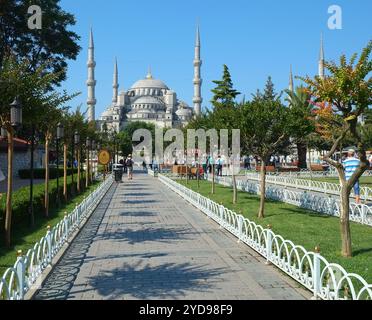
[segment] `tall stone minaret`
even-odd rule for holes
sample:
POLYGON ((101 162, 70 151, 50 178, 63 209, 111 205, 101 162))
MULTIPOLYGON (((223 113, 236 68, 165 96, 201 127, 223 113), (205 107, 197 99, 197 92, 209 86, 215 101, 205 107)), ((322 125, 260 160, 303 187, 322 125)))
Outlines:
POLYGON ((202 84, 201 73, 201 66, 202 64, 200 52, 200 37, 199 26, 197 27, 196 38, 195 48, 194 69, 194 81, 193 79, 194 87, 194 95, 193 99, 194 107, 194 111, 197 116, 201 114, 201 105, 203 100, 201 96, 201 88, 202 84))
POLYGON ((324 79, 324 73, 325 75, 324 69, 325 71, 324 62, 324 52, 323 41, 323 37, 321 33, 320 55, 319 60, 319 70, 318 74, 321 79, 324 79))
POLYGON ((118 90, 119 86, 118 79, 118 70, 117 57, 115 60, 114 70, 113 81, 113 97, 112 99, 113 105, 116 105, 118 101, 118 90))
POLYGON ((294 84, 292 70, 292 64, 290 67, 290 72, 289 87, 289 91, 294 92, 294 84))
POLYGON ((95 107, 97 100, 96 102, 95 95, 95 88, 96 84, 95 75, 95 69, 96 63, 94 59, 94 47, 93 32, 91 28, 90 35, 89 45, 88 52, 88 60, 87 64, 88 68, 88 78, 87 82, 88 90, 88 97, 87 101, 88 109, 88 122, 96 121, 95 120, 95 107))

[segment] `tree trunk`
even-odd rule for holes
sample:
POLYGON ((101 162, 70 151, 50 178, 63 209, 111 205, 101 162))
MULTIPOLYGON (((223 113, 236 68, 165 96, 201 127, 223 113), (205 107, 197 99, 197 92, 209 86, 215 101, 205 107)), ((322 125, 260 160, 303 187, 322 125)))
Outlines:
POLYGON ((76 169, 78 169, 77 178, 77 191, 80 195, 81 188, 80 190, 81 177, 81 173, 80 164, 81 159, 80 148, 78 148, 77 153, 78 168, 76 169))
POLYGON ((263 160, 261 163, 261 169, 260 173, 261 173, 260 192, 261 193, 260 198, 260 206, 258 214, 258 218, 263 219, 265 216, 264 209, 265 211, 265 203, 266 185, 266 164, 263 160))
POLYGON ((31 141, 30 160, 30 187, 29 185, 30 192, 29 196, 30 196, 29 204, 30 224, 31 227, 34 227, 35 222, 34 215, 33 196, 34 175, 34 159, 35 139, 35 127, 33 124, 32 126, 31 141))
POLYGON ((197 186, 199 190, 200 187, 200 165, 198 162, 197 169, 197 186))
POLYGON ((297 143, 297 144, 298 162, 299 160, 298 167, 301 169, 306 169, 307 167, 307 158, 306 160, 307 154, 307 148, 306 144, 302 143, 297 143))
POLYGON ((189 184, 188 167, 187 161, 186 163, 186 184, 189 184))
POLYGON ((349 208, 350 202, 349 198, 350 194, 350 191, 348 191, 347 186, 343 186, 341 192, 341 201, 340 224, 341 233, 342 249, 342 256, 347 257, 352 257, 351 232, 350 230, 349 213, 349 208))
POLYGON ((11 229, 12 207, 12 197, 13 175, 13 151, 14 147, 13 134, 13 129, 9 127, 8 132, 8 168, 7 191, 6 206, 5 229, 5 241, 6 247, 10 248, 11 242, 11 229))
POLYGON ((233 193, 233 204, 237 204, 238 199, 238 195, 236 181, 236 177, 233 171, 232 177, 233 193))
POLYGON ((48 217, 49 215, 49 138, 48 133, 45 140, 45 196, 44 201, 45 217, 48 217))
POLYGON ((86 188, 90 187, 89 186, 89 150, 87 147, 86 163, 86 169, 85 173, 86 179, 86 188))
POLYGON ((66 204, 68 199, 67 188, 67 145, 65 142, 63 146, 64 152, 64 175, 63 192, 64 197, 66 204))
POLYGON ((210 167, 212 167, 212 194, 215 194, 215 166, 214 164, 210 167))

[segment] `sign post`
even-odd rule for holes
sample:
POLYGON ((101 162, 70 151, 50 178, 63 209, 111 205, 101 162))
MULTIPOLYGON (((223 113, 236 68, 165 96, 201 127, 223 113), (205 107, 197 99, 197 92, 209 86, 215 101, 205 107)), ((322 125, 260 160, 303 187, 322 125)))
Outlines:
POLYGON ((99 164, 103 165, 104 167, 104 180, 106 179, 106 175, 107 167, 108 164, 111 160, 111 156, 108 150, 101 150, 98 155, 98 160, 99 164))

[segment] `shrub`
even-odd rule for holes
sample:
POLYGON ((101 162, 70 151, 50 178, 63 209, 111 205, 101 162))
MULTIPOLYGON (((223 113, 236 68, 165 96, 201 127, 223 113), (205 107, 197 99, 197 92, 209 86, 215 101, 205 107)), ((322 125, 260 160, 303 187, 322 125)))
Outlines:
MULTIPOLYGON (((57 174, 59 171, 59 177, 63 177, 64 173, 63 168, 59 168, 58 172, 56 168, 51 168, 49 169, 50 179, 55 179, 57 178, 57 174)), ((38 169, 34 169, 34 179, 44 179, 45 177, 45 168, 42 168, 38 169)), ((22 179, 30 179, 31 173, 30 169, 23 169, 18 171, 19 177, 22 179)), ((67 171, 67 175, 71 175, 72 169, 68 167, 67 171)), ((73 170, 74 174, 77 174, 78 169, 74 168, 73 170)))
MULTIPOLYGON (((29 186, 18 189, 20 190, 13 192, 12 207, 12 224, 13 226, 27 220, 29 217, 29 193, 30 191, 29 186)), ((39 215, 40 216, 44 216, 44 183, 40 184, 34 185, 33 191, 34 195, 34 212, 35 216, 39 215)), ((57 190, 56 179, 50 180, 49 187, 49 197, 50 209, 56 208, 56 198, 57 190)), ((5 216, 6 204, 6 195, 4 194, 0 201, 0 229, 3 229, 5 216)), ((71 194, 72 181, 71 176, 67 176, 67 184, 68 194, 71 194)), ((63 182, 60 181, 60 200, 63 201, 63 197, 62 193, 63 187, 63 182)), ((74 177, 74 186, 76 189, 76 177, 74 177)), ((82 186, 84 181, 81 181, 82 186)))

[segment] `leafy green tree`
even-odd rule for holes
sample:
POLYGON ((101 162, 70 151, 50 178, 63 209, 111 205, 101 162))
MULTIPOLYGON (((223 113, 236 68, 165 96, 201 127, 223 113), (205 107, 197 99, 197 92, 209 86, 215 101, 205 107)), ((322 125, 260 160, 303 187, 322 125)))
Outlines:
POLYGON ((330 75, 324 78, 316 77, 313 79, 309 77, 301 78, 308 86, 309 91, 316 103, 325 103, 327 112, 325 112, 315 104, 314 110, 318 113, 317 120, 317 124, 327 130, 320 131, 324 137, 324 132, 336 132, 330 151, 323 158, 327 163, 336 168, 338 173, 341 186, 341 205, 340 220, 342 247, 342 255, 346 257, 352 257, 352 247, 349 216, 350 194, 354 185, 369 166, 366 155, 366 144, 363 138, 362 133, 358 124, 358 118, 364 114, 372 103, 372 79, 370 76, 372 69, 372 60, 369 58, 372 50, 372 40, 368 44, 363 50, 357 62, 358 55, 354 54, 348 62, 345 55, 341 55, 339 66, 334 62, 326 62, 325 66, 329 71, 330 75), (332 157, 342 144, 348 134, 352 138, 360 159, 360 164, 349 180, 346 180, 344 168, 342 164, 332 159, 332 157))
POLYGON ((10 121, 10 114, 9 105, 17 95, 22 105, 23 120, 23 124, 26 125, 33 123, 38 124, 41 117, 44 113, 43 105, 50 99, 50 94, 46 94, 46 90, 56 78, 55 74, 46 73, 46 69, 45 64, 40 66, 33 72, 29 72, 30 62, 26 59, 17 61, 14 55, 6 55, 0 68, 0 125, 8 131, 8 180, 6 208, 5 227, 5 244, 9 247, 11 243, 12 196, 12 175, 13 169, 12 164, 13 160, 12 156, 13 142, 15 131, 12 127, 10 121))
POLYGON ((80 38, 76 33, 68 29, 71 26, 75 25, 76 21, 73 15, 61 9, 59 4, 61 0, 37 0, 33 1, 15 0, 0 1, 0 69, 8 52, 12 52, 19 60, 28 59, 30 63, 30 70, 34 71, 47 61, 51 62, 48 66, 47 72, 53 73, 57 73, 58 77, 54 79, 54 83, 59 83, 66 79, 66 69, 67 65, 66 60, 76 59, 77 55, 81 49, 77 43, 80 38), (42 29, 38 30, 32 30, 28 28, 28 20, 29 16, 27 12, 30 5, 39 5, 43 11, 42 20, 42 29))
POLYGON ((309 94, 305 90, 305 88, 301 87, 297 87, 295 92, 288 90, 285 91, 288 96, 286 99, 289 103, 289 106, 291 110, 290 115, 289 121, 291 126, 290 130, 291 132, 291 137, 296 145, 297 149, 299 164, 298 163, 299 168, 307 168, 307 153, 308 137, 315 129, 312 112, 312 108, 309 103, 311 98, 309 94))
POLYGON ((235 105, 235 98, 241 93, 233 88, 233 84, 230 73, 228 68, 225 64, 224 67, 222 80, 216 80, 212 81, 217 85, 212 91, 213 95, 211 102, 215 109, 221 109, 233 108, 235 105))
POLYGON ((265 213, 266 173, 266 166, 269 162, 271 156, 279 151, 283 149, 283 145, 288 144, 290 133, 288 123, 289 109, 284 106, 279 100, 275 100, 267 99, 263 96, 253 100, 252 102, 248 102, 240 108, 239 116, 237 117, 240 121, 241 139, 243 150, 258 157, 261 161, 261 193, 260 206, 258 214, 258 218, 265 218, 265 213))
POLYGON ((123 156, 126 156, 133 153, 133 145, 132 138, 135 131, 141 129, 146 129, 150 131, 152 135, 153 139, 153 151, 155 146, 154 140, 155 136, 155 125, 149 123, 143 122, 141 122, 137 121, 139 122, 134 122, 130 123, 126 126, 124 130, 117 134, 118 144, 119 142, 119 148, 123 156))

